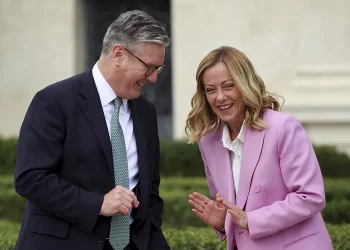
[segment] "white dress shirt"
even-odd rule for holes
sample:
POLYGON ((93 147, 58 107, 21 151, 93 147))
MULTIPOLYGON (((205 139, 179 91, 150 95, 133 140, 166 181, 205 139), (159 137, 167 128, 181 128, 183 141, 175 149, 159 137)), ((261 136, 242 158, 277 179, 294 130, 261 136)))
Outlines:
POLYGON ((244 122, 237 137, 233 141, 231 140, 229 128, 227 124, 224 125, 222 138, 223 146, 229 150, 231 154, 232 171, 235 190, 235 192, 236 196, 237 196, 239 184, 241 167, 242 155, 243 146, 244 140, 245 124, 244 126, 244 122))
MULTIPOLYGON (((138 174, 139 170, 138 165, 138 160, 136 142, 135 136, 133 132, 133 123, 131 115, 131 111, 127 99, 122 99, 123 105, 121 105, 119 115, 119 121, 123 131, 124 136, 127 155, 129 178, 129 189, 132 190, 137 184, 139 180, 138 174)), ((99 94, 109 134, 111 137, 110 129, 110 125, 112 117, 114 110, 114 105, 113 101, 117 96, 111 87, 105 79, 101 73, 96 63, 92 70, 93 77, 99 94)))

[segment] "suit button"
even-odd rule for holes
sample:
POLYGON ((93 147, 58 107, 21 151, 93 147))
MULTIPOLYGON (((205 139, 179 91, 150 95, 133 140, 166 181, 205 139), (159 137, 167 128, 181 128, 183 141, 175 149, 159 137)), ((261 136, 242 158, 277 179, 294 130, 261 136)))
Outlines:
POLYGON ((261 188, 259 185, 255 185, 253 189, 255 193, 256 193, 260 192, 261 188))

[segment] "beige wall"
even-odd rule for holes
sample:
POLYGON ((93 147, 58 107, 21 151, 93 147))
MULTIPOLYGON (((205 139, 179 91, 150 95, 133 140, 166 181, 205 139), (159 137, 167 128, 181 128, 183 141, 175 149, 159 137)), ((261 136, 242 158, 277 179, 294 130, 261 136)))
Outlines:
POLYGON ((190 108, 190 100, 195 91, 195 74, 198 63, 209 51, 221 45, 231 45, 241 50, 251 59, 257 71, 264 80, 269 90, 280 94, 285 97, 284 111, 292 114, 307 125, 308 134, 314 142, 336 145, 350 153, 350 137, 344 138, 345 133, 350 134, 350 16, 347 12, 350 8, 350 1, 340 0, 329 1, 325 0, 299 0, 295 1, 277 0, 250 0, 246 1, 230 0, 172 0, 173 56, 173 70, 174 134, 176 138, 184 138, 185 121, 190 108), (331 139, 324 140, 325 136, 331 139))
MULTIPOLYGON (((195 74, 198 63, 210 50, 224 44, 234 46, 243 51, 251 60, 271 91, 279 93, 287 99, 283 111, 294 114, 303 124, 314 143, 335 145, 350 153, 350 137, 345 135, 350 133, 350 51, 348 47, 350 43, 350 15, 346 14, 350 7, 350 1, 342 0, 305 0, 288 1, 284 0, 249 0, 245 1, 231 0, 172 0, 173 76, 173 108, 174 134, 175 138, 184 138, 185 121, 190 108, 190 100, 195 90, 195 74)), ((34 94, 47 85, 70 76, 84 69, 84 26, 82 0, 47 1, 43 0, 0 0, 0 117, 0 135, 17 135, 26 110, 34 94)))
POLYGON ((82 48, 77 47, 78 40, 75 31, 75 19, 79 1, 64 0, 60 1, 32 0, 0 0, 0 85, 1 89, 0 98, 0 112, 1 116, 0 129, 0 134, 6 135, 17 135, 22 121, 28 106, 34 95, 37 91, 54 82, 70 76, 76 72, 81 64, 76 61, 76 52, 82 48))

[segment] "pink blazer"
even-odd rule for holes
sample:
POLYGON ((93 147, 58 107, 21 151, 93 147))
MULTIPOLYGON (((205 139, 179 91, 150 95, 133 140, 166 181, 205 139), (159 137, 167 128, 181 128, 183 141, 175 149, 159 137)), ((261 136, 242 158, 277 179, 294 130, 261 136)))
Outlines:
MULTIPOLYGON (((333 250, 332 243, 320 212, 325 207, 325 199, 324 186, 320 168, 311 143, 300 123, 294 118, 289 115, 278 112, 267 110, 262 118, 269 127, 260 131, 252 130, 247 126, 244 140, 241 169, 238 192, 236 198, 234 187, 230 154, 228 150, 222 145, 222 129, 204 137, 200 140, 199 145, 204 163, 206 175, 210 192, 213 198, 218 191, 223 197, 247 212, 249 232, 235 226, 229 213, 226 214, 225 226, 227 241, 227 249, 232 250, 235 244, 239 250, 275 250, 279 249, 294 250, 333 250)), ((220 240, 225 239, 218 233, 220 240)))

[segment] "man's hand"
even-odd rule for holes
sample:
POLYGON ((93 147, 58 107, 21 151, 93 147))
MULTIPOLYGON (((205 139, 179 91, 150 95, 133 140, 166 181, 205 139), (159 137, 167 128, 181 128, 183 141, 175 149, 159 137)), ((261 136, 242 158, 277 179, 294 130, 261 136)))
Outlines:
POLYGON ((109 192, 110 193, 105 194, 102 206, 100 213, 100 215, 106 216, 113 216, 119 212, 124 215, 128 215, 131 208, 133 207, 137 208, 139 206, 139 202, 137 199, 136 195, 132 191, 121 186, 117 186, 109 192))

